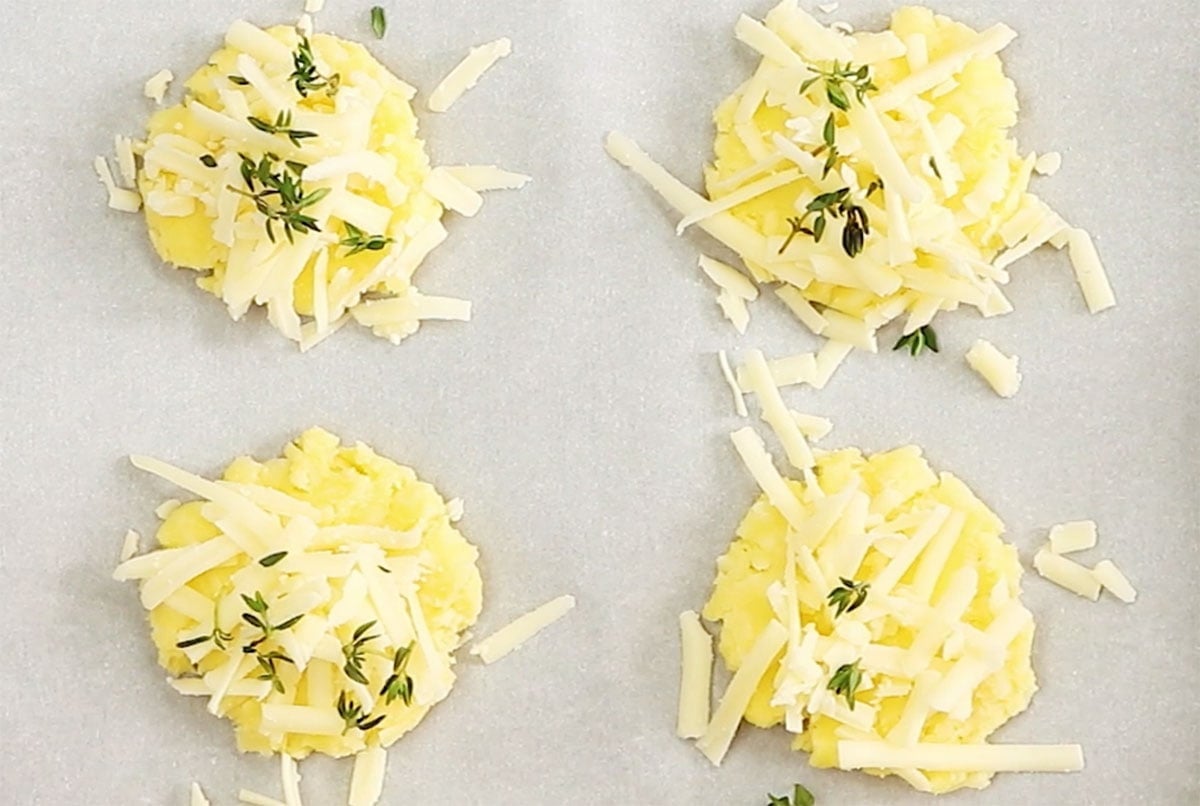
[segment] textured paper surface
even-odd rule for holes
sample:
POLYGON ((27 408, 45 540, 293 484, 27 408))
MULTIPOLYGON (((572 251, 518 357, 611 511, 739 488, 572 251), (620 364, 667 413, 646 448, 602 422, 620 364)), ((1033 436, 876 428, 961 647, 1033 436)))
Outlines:
MULTIPOLYGON (((371 42, 367 1, 331 0, 317 27, 360 38, 402 76, 427 92, 470 46, 507 34, 515 50, 448 114, 422 118, 437 162, 491 161, 536 177, 523 193, 491 195, 480 217, 450 221, 451 238, 420 273, 422 289, 473 299, 475 322, 431 326, 397 349, 353 327, 303 357, 255 315, 237 325, 184 274, 158 265, 139 219, 106 211, 89 163, 119 132, 138 136, 149 108, 141 83, 165 65, 182 78, 203 61, 236 15, 264 24, 296 19, 301 2, 111 2, 6 4, 0 84, 4 293, 0 294, 0 513, 0 600, 5 620, 0 686, 0 799, 4 804, 177 804, 197 778, 218 804, 233 804, 238 785, 278 795, 277 762, 235 754, 231 729, 167 687, 155 663, 134 588, 109 580, 126 527, 152 532, 154 506, 174 491, 129 467, 124 455, 142 451, 209 474, 239 452, 269 455, 313 423, 372 444, 467 503, 463 528, 481 549, 487 595, 479 635, 561 592, 579 596, 576 611, 521 650, 486 670, 464 656, 455 693, 390 754, 386 804, 755 804, 801 780, 823 805, 931 803, 899 782, 809 768, 781 733, 743 728, 720 771, 673 735, 679 611, 703 604, 714 565, 754 492, 725 435, 738 425, 714 352, 759 347, 772 356, 812 348, 802 328, 764 298, 744 339, 723 322, 695 260, 698 249, 721 255, 700 233, 677 240, 661 203, 601 152, 603 133, 619 127, 691 183, 710 150, 712 106, 747 75, 755 60, 731 38, 738 12, 765 13, 768 3, 389 1, 387 39, 371 42)), ((1185 804, 1198 802, 1198 465, 1197 254, 1197 10, 1189 0, 1152 3, 953 0, 940 9, 981 27, 1004 20, 1021 34, 1004 56, 1025 108, 1018 134, 1025 148, 1063 151, 1063 171, 1035 188, 1070 221, 1095 233, 1121 305, 1098 318, 1087 315, 1064 255, 1043 251, 1014 269, 1014 315, 985 322, 968 313, 940 318, 941 356, 854 355, 824 393, 787 392, 792 406, 835 419, 827 444, 881 449, 916 440, 936 467, 960 474, 1003 518, 1026 561, 1056 521, 1096 518, 1102 538, 1089 563, 1111 555, 1142 592, 1137 604, 1087 603, 1030 575, 1025 599, 1038 617, 1035 663, 1041 688, 1031 708, 996 737, 1015 742, 1082 742, 1089 767, 1082 775, 1000 776, 988 791, 955 794, 953 804, 1185 804), (961 355, 978 335, 1021 357, 1025 384, 1014 401, 1000 401, 966 367, 961 355)), ((319 761, 302 764, 308 804, 338 804, 349 788, 350 764, 319 761)), ((853 0, 838 13, 860 28, 884 24, 888 2, 853 0)))

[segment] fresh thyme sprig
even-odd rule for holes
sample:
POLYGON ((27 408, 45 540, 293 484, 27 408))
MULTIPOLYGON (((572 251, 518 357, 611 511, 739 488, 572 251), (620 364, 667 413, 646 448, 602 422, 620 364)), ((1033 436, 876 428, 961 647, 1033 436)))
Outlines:
POLYGON ((407 646, 396 649, 393 659, 393 673, 387 678, 379 694, 385 698, 385 704, 390 704, 396 699, 400 699, 406 707, 412 704, 414 692, 414 685, 412 677, 407 674, 407 666, 414 646, 411 641, 407 646))
POLYGON ((219 608, 221 597, 219 596, 214 599, 213 606, 213 630, 207 635, 199 636, 175 643, 178 649, 185 649, 211 640, 216 648, 222 651, 226 650, 233 637, 231 633, 220 629, 219 608))
POLYGON ((367 635, 368 631, 377 623, 373 620, 359 626, 354 630, 350 643, 342 645, 342 651, 346 661, 342 669, 348 678, 363 685, 371 685, 362 668, 365 657, 366 644, 380 637, 376 635, 367 635))
POLYGON ((844 64, 835 60, 830 69, 826 70, 809 65, 808 70, 817 74, 801 83, 799 92, 802 94, 818 81, 824 81, 826 97, 833 106, 843 111, 849 111, 850 103, 847 86, 861 104, 867 92, 877 90, 871 79, 870 67, 866 65, 856 66, 849 62, 844 64))
POLYGON ((382 39, 386 33, 387 23, 384 9, 379 6, 373 6, 370 11, 370 22, 372 30, 377 39, 382 39))
POLYGON ((278 156, 266 153, 257 163, 246 154, 240 154, 242 160, 240 171, 248 190, 239 189, 229 185, 229 189, 252 200, 260 214, 266 218, 266 230, 270 241, 275 242, 274 222, 280 223, 289 242, 294 242, 294 233, 307 231, 320 232, 320 227, 315 219, 304 211, 330 193, 329 188, 321 188, 306 193, 299 178, 306 166, 300 163, 285 161, 281 170, 275 171, 278 156))
POLYGON ((345 222, 346 235, 339 241, 339 245, 347 248, 346 258, 366 251, 379 251, 385 248, 388 244, 393 242, 393 238, 382 235, 370 235, 349 222, 345 222))
POLYGON ((931 325, 926 325, 902 337, 894 345, 893 350, 898 350, 907 347, 912 356, 916 357, 926 348, 935 353, 939 353, 939 346, 937 334, 931 325))
POLYGON ((327 77, 321 74, 316 65, 310 42, 307 36, 302 35, 299 40, 297 50, 293 52, 293 61, 294 69, 288 80, 293 82, 300 96, 307 98, 310 93, 325 90, 330 97, 335 96, 340 85, 340 74, 334 73, 327 77))
POLYGON ((200 162, 207 167, 212 168, 217 168, 218 163, 215 157, 211 154, 204 154, 199 157, 200 162))
POLYGON ((284 110, 279 112, 273 123, 264 120, 255 116, 248 116, 247 121, 255 128, 267 134, 281 134, 285 136, 297 147, 301 146, 303 140, 318 137, 316 132, 291 128, 293 117, 291 110, 284 110))
POLYGON ((290 618, 278 624, 272 624, 269 615, 269 606, 263 597, 261 591, 256 591, 253 598, 242 593, 241 597, 251 612, 244 612, 241 617, 246 622, 262 631, 262 635, 257 639, 246 646, 243 651, 247 653, 256 652, 259 645, 271 637, 274 633, 289 629, 294 626, 303 618, 304 614, 300 614, 290 618))
POLYGON ((367 714, 363 713, 362 705, 356 701, 343 690, 339 695, 337 702, 337 712, 344 722, 343 734, 353 728, 357 728, 365 732, 378 725, 385 719, 384 715, 372 718, 367 714))
POLYGON ((844 613, 852 612, 860 607, 866 601, 870 585, 865 582, 858 582, 842 577, 840 579, 841 585, 833 589, 827 596, 827 602, 835 611, 835 617, 839 617, 844 613))
POLYGON ((787 795, 781 796, 777 796, 768 794, 769 801, 767 806, 814 806, 815 802, 815 798, 807 788, 800 784, 795 784, 790 799, 787 795))
POLYGON ((285 693, 285 687, 278 673, 276 662, 286 662, 294 665, 294 661, 283 652, 276 650, 266 653, 257 653, 257 659, 261 672, 256 679, 270 681, 272 688, 280 694, 285 693))
POLYGON ((825 152, 826 158, 823 166, 822 175, 823 180, 831 172, 841 158, 836 142, 836 131, 835 114, 831 112, 828 117, 823 128, 823 144, 813 152, 813 156, 819 157, 825 152))
MULTIPOLYGON (((827 227, 827 218, 845 218, 842 236, 842 246, 847 255, 853 258, 862 251, 866 236, 870 234, 869 218, 864 208, 855 201, 848 186, 837 190, 820 194, 807 204, 803 216, 787 219, 792 231, 782 245, 778 253, 782 255, 798 234, 807 234, 818 244, 821 240, 827 227), (808 226, 808 219, 814 215, 813 224, 808 226)), ((867 191, 867 196, 880 186, 877 182, 872 182, 867 191)))
POLYGON ((942 180, 942 176, 936 158, 930 155, 928 162, 929 167, 938 180, 942 180))
POLYGON ((854 710, 856 702, 854 698, 862 680, 862 672, 859 666, 861 659, 849 664, 842 664, 830 678, 828 689, 845 698, 849 706, 850 710, 854 710))

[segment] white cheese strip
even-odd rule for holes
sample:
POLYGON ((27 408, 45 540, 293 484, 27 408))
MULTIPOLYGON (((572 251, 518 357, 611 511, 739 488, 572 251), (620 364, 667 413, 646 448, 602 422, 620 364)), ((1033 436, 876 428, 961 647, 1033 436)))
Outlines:
POLYGON ((170 560, 164 567, 143 583, 140 595, 144 608, 150 610, 158 606, 173 593, 196 577, 238 555, 242 550, 231 540, 223 535, 187 548, 179 555, 170 560))
POLYGON ((245 788, 239 790, 238 794, 238 798, 241 803, 250 806, 287 806, 287 804, 270 797, 245 788))
POLYGON ((1094 314, 1112 307, 1116 305, 1115 297, 1103 266, 1091 237, 1084 229, 1072 228, 1068 236, 1068 250, 1077 280, 1090 312, 1094 314))
POLYGON ((133 189, 136 185, 137 169, 135 156, 131 139, 117 133, 114 137, 114 148, 117 159, 119 172, 125 187, 133 189))
POLYGON ((689 227, 722 212, 726 211, 800 179, 800 170, 791 169, 770 175, 740 188, 717 199, 712 200, 681 219, 676 228, 676 232, 679 236, 689 227))
POLYGON ((1052 526, 1049 533, 1050 550, 1057 554, 1064 554, 1086 550, 1096 546, 1098 537, 1098 531, 1096 523, 1090 520, 1068 522, 1052 526))
POLYGON ((718 357, 721 370, 723 376, 730 389, 734 399, 735 409, 738 416, 743 417, 748 416, 748 412, 744 398, 744 393, 741 387, 738 383, 729 362, 726 351, 722 349, 718 353, 718 357))
POLYGON ((470 648, 470 654, 480 657, 485 664, 493 663, 521 646, 540 632, 567 614, 575 605, 575 598, 569 595, 565 595, 544 604, 476 643, 470 648))
POLYGON ((775 290, 777 296, 813 334, 819 336, 823 335, 828 327, 828 322, 824 317, 804 296, 800 290, 790 286, 783 286, 775 290))
POLYGON ((1004 269, 1048 242, 1065 229, 1069 230, 1064 221, 1056 214, 1052 212, 1048 212, 1035 229, 1023 240, 1016 245, 1000 254, 993 262, 993 266, 997 269, 1004 269))
POLYGON ((262 510, 234 491, 215 483, 151 457, 133 454, 129 460, 135 467, 159 477, 185 490, 208 500, 245 522, 246 526, 261 537, 274 537, 281 529, 277 519, 262 510))
POLYGON ((292 64, 292 53, 287 46, 264 31, 250 23, 240 19, 234 21, 227 30, 225 37, 225 44, 233 49, 250 55, 265 67, 286 65, 290 71, 292 64))
POLYGON ((875 329, 859 319, 830 308, 824 311, 822 315, 826 323, 823 334, 826 338, 836 341, 845 343, 868 352, 874 353, 878 351, 875 329))
POLYGON ((450 172, 439 167, 433 169, 426 179, 423 186, 424 190, 448 208, 464 216, 471 217, 478 213, 484 200, 480 194, 461 182, 450 172))
POLYGON ((698 615, 693 611, 686 611, 679 616, 681 651, 681 666, 677 724, 677 735, 682 738, 698 738, 704 735, 709 722, 713 653, 712 638, 702 625, 698 615))
POLYGON ((983 339, 977 339, 966 355, 968 365, 987 382, 998 396, 1012 398, 1019 389, 1022 377, 1018 370, 1019 359, 1015 356, 1009 357, 1000 352, 993 344, 983 339))
POLYGON ((774 383, 779 387, 800 384, 813 384, 817 376, 817 368, 816 355, 811 352, 770 360, 769 365, 774 383))
POLYGON ((139 550, 140 544, 140 534, 134 530, 130 529, 126 533, 124 537, 119 557, 121 563, 124 563, 134 557, 139 550))
POLYGON ((941 677, 935 670, 927 669, 918 673, 914 679, 913 687, 906 700, 900 718, 888 733, 886 737, 888 743, 901 746, 913 746, 918 742, 925 723, 932 710, 931 698, 941 677))
POLYGON ((855 346, 843 342, 830 340, 825 343, 816 354, 815 362, 816 366, 811 385, 817 389, 824 389, 841 364, 853 350, 855 346))
POLYGON ((719 766, 727 752, 752 696, 770 665, 784 648, 788 637, 787 629, 776 620, 772 620, 764 629, 734 675, 721 698, 715 713, 703 736, 696 743, 697 748, 715 765, 719 766))
POLYGON ((305 13, 312 14, 316 14, 323 10, 325 4, 325 0, 305 0, 304 9, 305 13))
POLYGON ((746 352, 745 373, 747 390, 755 395, 759 403, 762 419, 770 426, 783 446, 789 461, 798 471, 813 467, 815 459, 808 443, 791 413, 784 402, 773 379, 765 358, 760 350, 751 350, 746 352))
POLYGON ((1098 599, 1101 585, 1090 569, 1062 556, 1056 554, 1046 548, 1042 548, 1034 556, 1034 567, 1041 576, 1062 587, 1075 593, 1080 596, 1094 601, 1098 599))
POLYGON ((439 84, 429 96, 428 107, 433 112, 445 112, 468 90, 474 87, 485 72, 493 66, 498 60, 512 54, 512 44, 508 38, 501 38, 494 41, 472 48, 467 55, 439 84))
POLYGON ((910 174, 895 145, 883 125, 870 98, 865 98, 860 102, 851 103, 847 116, 851 126, 861 139, 863 149, 877 172, 885 182, 887 188, 896 192, 906 201, 917 204, 928 196, 928 188, 910 174))
POLYGON ((162 69, 149 78, 145 83, 143 90, 145 97, 154 100, 156 104, 161 104, 170 84, 174 78, 173 73, 167 69, 162 69))
POLYGON ((211 806, 210 802, 206 796, 198 783, 193 781, 190 788, 190 798, 189 802, 190 806, 211 806))
POLYGON ((733 267, 701 254, 698 260, 698 265, 709 279, 720 288, 735 296, 748 301, 752 301, 758 297, 758 289, 750 279, 733 267))
MULTIPOLYGON (((606 139, 606 149, 612 158, 638 175, 672 207, 681 214, 689 215, 708 202, 673 176, 641 150, 633 140, 618 132, 611 132, 606 139)), ((720 213, 698 222, 698 226, 746 260, 756 261, 767 254, 764 238, 751 227, 727 213, 720 213)))
POLYGON ((356 754, 352 774, 348 806, 375 806, 381 796, 385 779, 387 755, 386 750, 381 747, 371 747, 356 754))
POLYGON ((999 52, 1016 38, 1016 32, 1004 24, 996 24, 981 33, 976 41, 966 47, 948 54, 929 64, 924 68, 907 76, 885 91, 876 96, 875 107, 882 112, 896 108, 912 97, 935 88, 961 71, 973 59, 984 58, 999 52))
POLYGON ((180 500, 171 498, 164 501, 154 510, 155 516, 161 520, 165 520, 171 513, 181 505, 180 500))
POLYGON ((792 411, 791 414, 797 425, 806 438, 812 441, 821 440, 833 430, 833 422, 827 418, 816 415, 792 411))
POLYGON ((500 190, 512 190, 521 189, 531 180, 530 176, 505 170, 493 165, 460 165, 458 166, 438 166, 443 170, 451 175, 466 187, 478 192, 500 190))
POLYGON ((108 198, 108 205, 111 209, 131 213, 137 212, 141 207, 141 198, 137 192, 118 187, 107 162, 103 157, 97 156, 92 164, 99 179, 106 189, 108 198))
POLYGON ((310 13, 302 13, 297 21, 296 26, 297 31, 304 36, 311 37, 314 30, 314 22, 310 13))
MULTIPOLYGON (((225 693, 227 697, 246 697, 261 699, 267 696, 272 690, 270 682, 250 679, 236 681, 229 686, 225 693)), ((213 693, 204 678, 182 678, 172 679, 168 678, 168 682, 175 691, 186 696, 209 696, 213 693)))
POLYGON ((744 335, 749 324, 749 312, 746 304, 746 300, 727 291, 723 290, 717 294, 717 302, 725 317, 731 322, 738 333, 744 335))
POLYGON ((804 509, 799 500, 779 473, 766 449, 763 441, 753 427, 748 426, 731 434, 731 439, 741 459, 773 507, 778 510, 793 529, 801 530, 806 520, 804 509))
POLYGON ((1126 577, 1111 560, 1106 559, 1098 563, 1092 570, 1094 577, 1102 586, 1119 599, 1126 603, 1134 602, 1137 594, 1135 589, 1126 577))
POLYGON ((1078 745, 957 744, 919 743, 905 748, 878 741, 838 741, 838 768, 846 770, 870 768, 875 769, 914 768, 928 772, 1072 772, 1082 770, 1084 766, 1082 748, 1078 745))
POLYGON ((280 754, 281 766, 281 780, 286 806, 302 806, 302 801, 300 796, 299 787, 301 777, 298 771, 296 761, 285 752, 280 754))
POLYGON ((921 524, 913 535, 909 537, 901 550, 873 580, 871 586, 871 592, 876 595, 890 593, 929 544, 948 519, 951 513, 950 508, 939 504, 931 511, 925 515, 921 524))
POLYGON ((335 708, 301 705, 265 703, 261 706, 262 718, 262 731, 273 733, 300 733, 321 736, 340 736, 344 733, 345 725, 335 708))
POLYGON ((766 58, 782 67, 801 69, 806 67, 805 61, 774 31, 762 23, 742 13, 734 26, 736 38, 766 58))

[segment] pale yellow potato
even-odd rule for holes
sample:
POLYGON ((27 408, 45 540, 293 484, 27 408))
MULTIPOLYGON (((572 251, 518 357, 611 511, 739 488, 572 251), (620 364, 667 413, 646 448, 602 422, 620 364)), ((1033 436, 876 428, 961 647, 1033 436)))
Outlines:
MULTIPOLYGON (((478 550, 452 525, 445 501, 433 486, 420 480, 413 470, 381 456, 362 443, 343 447, 331 433, 314 427, 286 446, 283 457, 261 462, 249 457, 236 458, 223 473, 224 480, 272 487, 313 505, 325 513, 318 525, 371 525, 406 530, 425 523, 418 547, 388 550, 388 556, 426 555, 428 568, 418 583, 417 595, 437 648, 451 665, 464 633, 475 622, 482 604, 482 584, 477 564, 478 550)), ((260 702, 248 697, 228 697, 224 702, 225 715, 235 723, 239 749, 264 753, 284 752, 299 759, 314 751, 344 757, 379 739, 380 727, 360 736, 333 737, 290 734, 284 744, 275 743, 260 731, 260 702)), ((162 604, 149 614, 160 664, 176 677, 210 670, 224 657, 212 651, 195 670, 176 645, 180 634, 197 623, 162 604)), ((157 543, 166 548, 188 545, 216 536, 220 530, 201 516, 202 501, 183 504, 169 514, 157 532, 157 543)), ((243 554, 193 580, 189 585, 207 596, 215 596, 235 572, 253 560, 243 554)), ((414 728, 428 712, 429 706, 406 706, 399 700, 373 713, 388 715, 382 728, 414 728)), ((303 704, 303 677, 287 680, 299 692, 297 704, 303 704)), ((273 692, 266 701, 277 699, 273 692)))
MULTIPOLYGON (((853 448, 819 455, 815 471, 824 491, 841 489, 851 470, 861 475, 865 491, 874 501, 886 489, 899 503, 885 515, 892 517, 941 503, 967 515, 963 532, 934 589, 935 600, 955 570, 969 564, 979 573, 979 588, 963 620, 982 629, 990 623, 996 611, 989 595, 996 584, 1002 584, 1012 598, 1019 596, 1022 570, 1015 547, 1002 540, 1003 524, 959 479, 947 473, 934 474, 916 447, 906 447, 866 457, 853 448)), ((719 558, 713 592, 702 613, 707 619, 721 622, 718 649, 729 670, 736 670, 765 626, 776 616, 766 594, 771 584, 784 581, 787 524, 781 514, 762 497, 747 512, 729 549, 719 558)), ((971 743, 982 742, 1003 723, 1026 708, 1037 687, 1031 663, 1032 621, 1009 647, 1004 668, 990 676, 976 689, 970 719, 959 721, 939 712, 926 722, 920 741, 971 743)), ((837 766, 837 722, 820 714, 810 719, 808 729, 794 737, 793 747, 810 753, 810 763, 817 767, 837 766)), ((770 704, 779 660, 775 661, 762 680, 744 718, 763 729, 783 723, 784 710, 770 704)), ((928 772, 927 776, 935 792, 988 785, 992 776, 986 773, 928 772)), ((907 695, 882 699, 874 729, 883 735, 898 721, 907 695)), ((855 578, 869 580, 886 564, 888 558, 872 547, 855 578)), ((828 612, 801 607, 802 623, 815 623, 823 636, 833 632, 828 612)), ((877 643, 905 648, 912 642, 913 632, 893 623, 894 628, 877 643)), ((943 672, 950 664, 939 657, 932 668, 943 672)), ((803 484, 792 481, 792 488, 803 498, 803 484)), ((900 582, 911 581, 912 569, 900 582)))

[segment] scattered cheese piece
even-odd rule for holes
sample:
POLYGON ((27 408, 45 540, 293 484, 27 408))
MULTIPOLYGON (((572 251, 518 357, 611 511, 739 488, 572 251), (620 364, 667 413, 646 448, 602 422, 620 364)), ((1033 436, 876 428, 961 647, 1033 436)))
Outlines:
POLYGON ((1126 603, 1133 603, 1136 598, 1136 591, 1128 579, 1111 560, 1102 560, 1092 570, 1094 577, 1102 586, 1119 599, 1126 603))
POLYGON ((114 138, 114 149, 116 154, 119 171, 124 187, 133 188, 136 184, 137 168, 135 155, 131 138, 116 134, 114 138))
POLYGON ((1041 155, 1037 158, 1034 164, 1034 170, 1041 175, 1051 176, 1058 172, 1062 164, 1062 157, 1060 153, 1052 151, 1041 155))
POLYGON ((177 499, 165 499, 160 505, 155 508, 154 512, 157 518, 164 520, 176 509, 180 506, 181 502, 177 499))
POLYGON ((190 806, 211 806, 210 802, 197 782, 192 782, 190 789, 190 806))
POLYGON ((467 217, 472 217, 481 209, 483 200, 479 193, 469 187, 458 179, 453 173, 439 167, 433 169, 425 180, 424 189, 445 206, 467 217))
POLYGON ((498 60, 512 54, 512 44, 508 38, 501 38, 494 41, 472 48, 468 54, 439 84, 429 96, 428 107, 432 112, 444 112, 468 90, 474 87, 485 72, 493 66, 498 60))
POLYGON ((682 738, 697 738, 703 736, 709 723, 711 680, 713 660, 712 638, 701 624, 698 614, 693 611, 686 611, 679 616, 681 651, 681 667, 677 727, 677 735, 682 738))
POLYGON ((575 598, 570 595, 564 595, 544 604, 474 644, 470 650, 470 654, 479 656, 485 664, 493 663, 520 647, 540 632, 567 614, 575 605, 575 598))
POLYGON ((748 426, 730 434, 736 450, 750 473, 770 502, 794 528, 800 528, 805 519, 800 502, 779 473, 765 447, 763 440, 752 427, 748 426))
POLYGON ((748 411, 745 403, 743 390, 737 381, 729 361, 726 351, 722 349, 718 353, 719 362, 722 374, 733 395, 735 406, 735 410, 738 416, 743 417, 748 416, 748 411))
POLYGON ((321 12, 323 9, 325 4, 325 0, 305 0, 304 9, 305 13, 314 14, 321 12))
POLYGON ((1098 533, 1096 523, 1090 520, 1069 522, 1052 526, 1049 533, 1050 550, 1057 554, 1064 554, 1086 550, 1096 546, 1098 533))
POLYGON ((1018 371, 1018 357, 1014 356, 1010 357, 1006 356, 987 340, 977 339, 966 355, 966 359, 971 368, 983 378, 1000 397, 1012 398, 1020 388, 1021 375, 1018 371))
POLYGON ((141 198, 136 191, 121 188, 117 186, 108 163, 103 157, 97 156, 93 164, 96 173, 108 193, 108 207, 123 212, 133 213, 141 209, 141 198))
POLYGON ((355 758, 348 801, 348 806, 375 806, 381 797, 386 773, 386 751, 378 747, 372 747, 358 753, 355 758))
POLYGON ((757 288, 750 279, 736 269, 720 261, 701 255, 698 260, 698 265, 713 283, 723 290, 736 297, 749 301, 756 299, 759 293, 757 288))
POLYGON ((870 768, 916 768, 924 771, 1013 772, 1073 772, 1083 770, 1084 764, 1081 745, 954 744, 922 743, 901 747, 878 741, 838 741, 838 767, 847 770, 870 768))
POLYGON ((157 105, 162 103, 170 83, 174 80, 174 75, 169 69, 163 69, 155 74, 145 82, 144 89, 144 93, 145 97, 154 100, 157 105))
POLYGON ((815 441, 822 439, 832 431, 833 427, 832 421, 824 417, 793 411, 790 413, 804 436, 810 440, 815 441))
POLYGON ((1090 312, 1094 314, 1115 306, 1115 297, 1103 266, 1091 237, 1084 229, 1072 228, 1068 235, 1068 246, 1070 258, 1075 271, 1076 277, 1090 312))
POLYGON ((140 539, 140 535, 136 530, 128 529, 124 537, 119 557, 122 564, 134 557, 139 550, 140 539))
POLYGON ((300 776, 295 759, 286 753, 280 753, 281 765, 281 780, 286 806, 303 806, 299 790, 301 776, 300 776))
POLYGON ((804 470, 812 467, 815 461, 812 451, 792 414, 785 404, 773 379, 765 358, 760 350, 749 350, 746 355, 745 371, 746 381, 744 388, 755 395, 759 403, 762 419, 769 425, 783 445, 789 461, 796 470, 804 470))
POLYGON ((1043 547, 1034 555, 1034 567, 1041 576, 1080 596, 1094 601, 1098 599, 1101 585, 1090 569, 1055 553, 1043 547))
POLYGON ((745 334, 749 321, 749 314, 745 299, 735 295, 725 290, 718 292, 717 302, 726 318, 731 322, 739 334, 745 334))
POLYGON ((461 165, 459 166, 439 166, 445 171, 451 174, 462 184, 475 191, 509 190, 522 189, 532 178, 523 174, 507 171, 491 165, 461 165))

